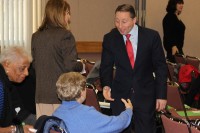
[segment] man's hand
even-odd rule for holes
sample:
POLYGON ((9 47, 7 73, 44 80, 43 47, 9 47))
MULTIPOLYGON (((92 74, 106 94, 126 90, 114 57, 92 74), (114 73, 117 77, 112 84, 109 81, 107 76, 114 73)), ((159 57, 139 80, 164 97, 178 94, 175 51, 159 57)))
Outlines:
POLYGON ((133 106, 130 100, 131 99, 127 99, 127 102, 126 100, 122 98, 121 100, 124 104, 127 110, 127 108, 129 108, 133 110, 133 106))
POLYGON ((163 99, 157 99, 156 102, 156 109, 157 111, 161 111, 165 109, 167 102, 167 100, 163 99))
POLYGON ((111 88, 107 86, 103 87, 103 95, 105 99, 106 100, 110 101, 114 101, 113 97, 112 99, 111 96, 111 88))

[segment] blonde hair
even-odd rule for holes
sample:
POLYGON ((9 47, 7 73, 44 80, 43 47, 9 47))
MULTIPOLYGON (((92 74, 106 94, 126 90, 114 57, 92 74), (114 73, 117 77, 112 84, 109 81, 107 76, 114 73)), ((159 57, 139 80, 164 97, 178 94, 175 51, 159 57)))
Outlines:
POLYGON ((66 0, 49 0, 46 5, 45 10, 44 18, 42 23, 40 27, 39 26, 39 30, 45 30, 43 29, 47 28, 47 24, 50 23, 50 24, 55 26, 57 27, 66 28, 68 27, 68 23, 66 24, 64 20, 65 18, 66 11, 68 11, 70 14, 70 6, 67 2, 66 0))
POLYGON ((31 54, 26 51, 24 47, 18 46, 10 46, 12 47, 7 47, 7 48, 3 50, 0 56, 0 62, 1 64, 6 61, 13 62, 13 63, 17 61, 18 59, 23 58, 28 58, 29 62, 33 61, 32 60, 32 58, 31 54))
POLYGON ((81 94, 81 93, 84 89, 85 91, 86 79, 84 76, 77 72, 68 72, 70 73, 65 73, 61 75, 56 83, 58 98, 63 101, 67 101, 76 100, 78 98, 80 98, 81 94))

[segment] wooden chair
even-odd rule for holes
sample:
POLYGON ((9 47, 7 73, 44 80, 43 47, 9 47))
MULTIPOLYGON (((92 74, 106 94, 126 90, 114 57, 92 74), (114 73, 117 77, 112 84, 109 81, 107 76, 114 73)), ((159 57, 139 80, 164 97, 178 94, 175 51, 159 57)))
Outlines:
POLYGON ((97 96, 95 90, 94 86, 92 84, 88 84, 87 82, 86 89, 86 99, 84 103, 85 105, 92 106, 98 111, 101 112, 101 110, 97 96))
POLYGON ((181 119, 175 118, 174 117, 165 115, 166 114, 161 114, 161 118, 165 132, 166 133, 191 133, 190 128, 190 126, 188 122, 181 119))
POLYGON ((185 55, 179 54, 175 54, 174 57, 177 64, 186 64, 186 59, 185 55))
POLYGON ((186 58, 186 63, 191 65, 198 69, 199 71, 200 59, 196 57, 190 56, 187 55, 186 58))

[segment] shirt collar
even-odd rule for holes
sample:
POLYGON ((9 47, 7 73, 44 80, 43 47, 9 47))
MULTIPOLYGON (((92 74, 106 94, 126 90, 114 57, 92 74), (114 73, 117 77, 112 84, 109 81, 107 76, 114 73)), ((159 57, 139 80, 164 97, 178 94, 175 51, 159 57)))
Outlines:
POLYGON ((131 34, 131 38, 137 38, 138 32, 138 26, 135 24, 131 31, 128 33, 131 34))
MULTIPOLYGON (((133 38, 137 38, 138 34, 138 25, 135 24, 134 26, 128 34, 131 34, 130 39, 133 38)), ((123 36, 124 40, 126 37, 124 34, 123 36)))

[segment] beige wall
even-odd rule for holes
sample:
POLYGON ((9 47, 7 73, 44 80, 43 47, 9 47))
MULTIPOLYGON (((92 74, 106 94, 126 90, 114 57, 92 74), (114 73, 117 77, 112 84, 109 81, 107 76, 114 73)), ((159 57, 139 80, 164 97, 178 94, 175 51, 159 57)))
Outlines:
MULTIPOLYGON (((71 29, 76 38, 77 41, 102 41, 103 35, 108 32, 109 32, 112 27, 114 27, 113 21, 114 17, 114 11, 119 4, 128 3, 134 5, 135 0, 66 0, 71 4, 72 18, 71 29)), ((184 8, 181 17, 183 21, 186 26, 185 40, 185 44, 184 48, 185 54, 196 56, 200 58, 200 34, 199 36, 200 28, 200 14, 199 16, 200 8, 200 0, 185 0, 184 8)), ((157 30, 161 34, 161 40, 163 36, 162 27, 162 20, 166 13, 165 9, 167 4, 168 0, 146 0, 146 27, 148 27, 157 30)))
MULTIPOLYGON (((186 0, 183 2, 185 2, 182 14, 181 13, 181 18, 185 25, 186 25, 185 42, 184 50, 185 54, 193 56, 196 56, 200 58, 200 33, 199 35, 200 29, 200 15, 197 14, 200 12, 200 0, 186 0)), ((163 37, 162 24, 162 20, 166 13, 165 9, 167 4, 168 0, 147 0, 146 17, 146 27, 152 28, 160 32, 161 38, 163 37)))
POLYGON ((72 20, 71 25, 71 29, 77 41, 102 41, 103 37, 103 35, 111 30, 114 26, 114 12, 117 6, 125 3, 134 5, 134 0, 67 0, 69 3, 71 7, 71 13, 72 11, 71 20, 72 20))

